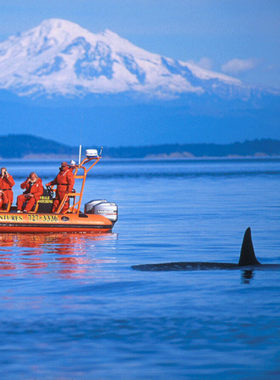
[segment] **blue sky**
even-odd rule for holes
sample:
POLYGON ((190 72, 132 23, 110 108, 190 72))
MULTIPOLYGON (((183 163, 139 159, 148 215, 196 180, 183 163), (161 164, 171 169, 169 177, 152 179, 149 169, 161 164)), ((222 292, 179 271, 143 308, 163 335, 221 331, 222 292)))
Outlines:
POLYGON ((280 0, 274 0, 7 0, 0 0, 0 42, 11 35, 28 30, 36 26, 45 19, 52 18, 63 18, 77 23, 95 33, 109 29, 139 46, 149 51, 184 61, 192 61, 206 68, 234 76, 248 83, 266 85, 280 88, 280 0))

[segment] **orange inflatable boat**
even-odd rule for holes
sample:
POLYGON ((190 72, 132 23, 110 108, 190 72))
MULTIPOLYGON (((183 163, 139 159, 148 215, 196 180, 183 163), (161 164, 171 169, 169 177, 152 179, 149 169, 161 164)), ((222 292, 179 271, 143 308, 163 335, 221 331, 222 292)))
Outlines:
POLYGON ((78 165, 74 164, 72 167, 75 180, 75 188, 80 180, 80 188, 79 192, 73 190, 73 192, 68 194, 70 200, 68 209, 62 213, 61 211, 67 199, 67 195, 65 195, 58 208, 56 213, 51 213, 55 190, 51 188, 44 189, 44 193, 35 205, 33 210, 27 213, 18 213, 15 206, 8 205, 8 209, 0 211, 0 232, 19 233, 73 232, 93 232, 98 233, 111 232, 114 225, 118 218, 118 209, 116 204, 105 200, 93 200, 85 204, 83 213, 81 210, 81 203, 87 174, 101 158, 98 154, 96 150, 87 150, 85 159, 78 165))

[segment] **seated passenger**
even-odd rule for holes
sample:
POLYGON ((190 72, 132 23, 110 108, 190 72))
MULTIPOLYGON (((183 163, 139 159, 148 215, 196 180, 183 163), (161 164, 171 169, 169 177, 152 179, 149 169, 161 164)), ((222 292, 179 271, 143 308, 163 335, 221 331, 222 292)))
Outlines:
POLYGON ((6 168, 2 166, 1 170, 0 183, 0 209, 6 209, 7 207, 8 202, 13 203, 13 193, 12 188, 15 184, 13 177, 8 173, 6 168))
POLYGON ((40 197, 43 193, 43 187, 42 180, 37 176, 35 172, 32 172, 26 180, 21 185, 21 189, 26 189, 23 194, 18 196, 17 199, 17 212, 19 213, 23 211, 25 212, 29 212, 37 201, 41 198, 40 197), (23 205, 26 201, 27 202, 24 210, 21 209, 23 209, 23 205))

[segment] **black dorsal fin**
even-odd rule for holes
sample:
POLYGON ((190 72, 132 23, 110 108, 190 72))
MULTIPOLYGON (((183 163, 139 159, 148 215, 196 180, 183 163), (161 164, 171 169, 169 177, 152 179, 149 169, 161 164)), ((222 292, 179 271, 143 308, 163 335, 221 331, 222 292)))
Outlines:
POLYGON ((241 249, 239 262, 238 265, 241 266, 250 266, 261 265, 257 258, 256 258, 253 246, 251 235, 251 230, 249 226, 245 232, 241 249))

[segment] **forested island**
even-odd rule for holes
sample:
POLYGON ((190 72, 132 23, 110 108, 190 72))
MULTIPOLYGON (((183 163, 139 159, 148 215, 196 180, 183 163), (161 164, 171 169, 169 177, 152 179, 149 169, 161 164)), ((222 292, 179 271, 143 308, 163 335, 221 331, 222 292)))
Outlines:
MULTIPOLYGON (((257 139, 252 141, 238 142, 227 144, 169 144, 134 147, 136 146, 116 147, 104 147, 103 152, 103 157, 119 159, 133 159, 180 158, 233 157, 280 157, 280 141, 271 139, 257 139)), ((55 141, 42 138, 31 135, 11 135, 1 136, 0 143, 0 157, 3 159, 44 159, 65 157, 72 158, 78 157, 78 147, 69 146, 55 141)), ((85 148, 97 148, 94 142, 89 142, 85 148)))

